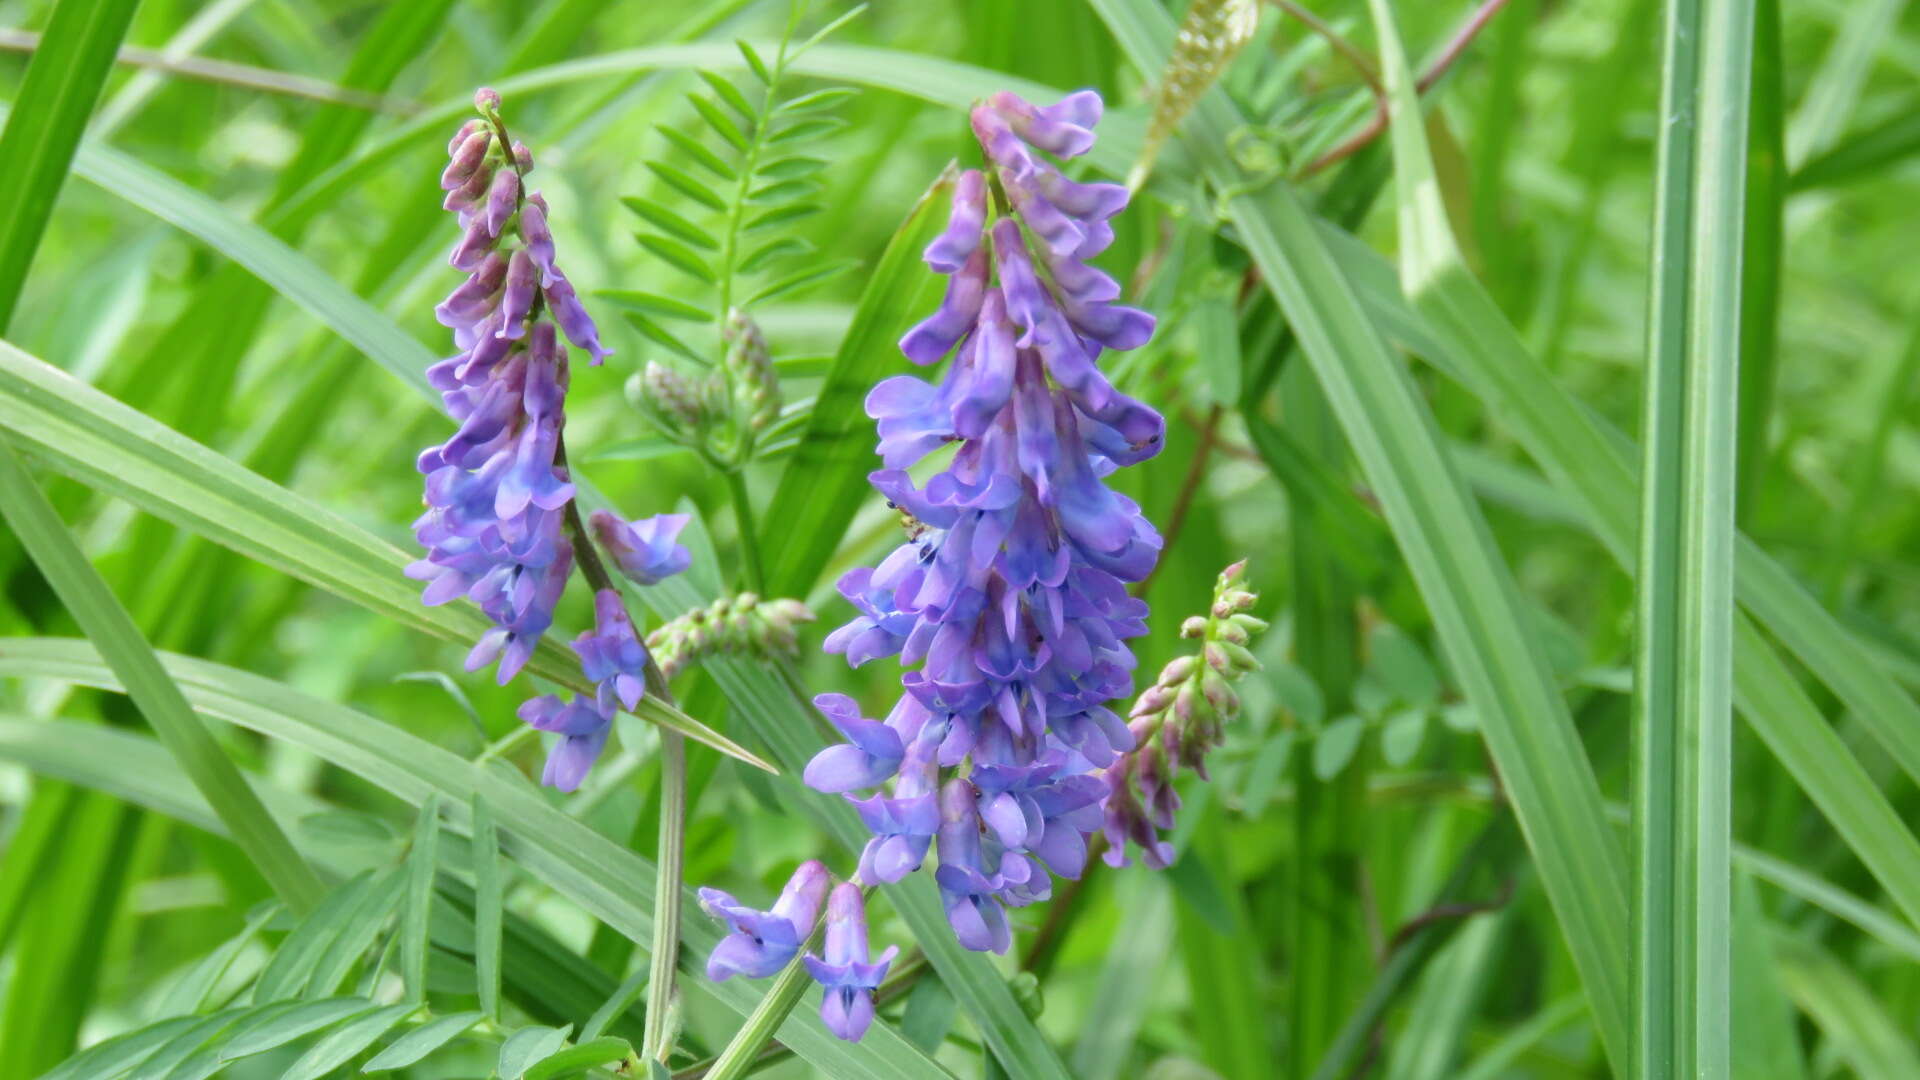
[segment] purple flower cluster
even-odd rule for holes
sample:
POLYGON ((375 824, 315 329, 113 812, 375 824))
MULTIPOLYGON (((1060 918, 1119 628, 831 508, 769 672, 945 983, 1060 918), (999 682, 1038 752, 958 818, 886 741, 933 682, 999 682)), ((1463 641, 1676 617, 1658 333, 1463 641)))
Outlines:
MULTIPOLYGON (((432 365, 426 373, 460 427, 450 439, 419 454, 427 510, 414 523, 415 536, 428 552, 406 574, 426 583, 422 602, 433 606, 464 596, 476 602, 494 623, 465 661, 470 672, 498 660, 497 680, 504 685, 522 669, 549 626, 573 567, 573 550, 562 525, 575 488, 559 455, 569 368, 563 337, 598 365, 608 353, 570 283, 557 266, 544 198, 522 186, 534 163, 524 144, 510 142, 498 116, 499 95, 482 89, 474 99, 481 118, 466 122, 449 145, 450 162, 441 178, 445 208, 456 213, 463 234, 449 261, 469 277, 436 308, 437 319, 452 330, 458 354, 432 365)), ((519 713, 530 725, 562 735, 546 765, 544 782, 570 791, 577 786, 604 745, 616 707, 633 708, 644 691, 645 650, 616 593, 602 589, 596 597, 596 628, 573 643, 597 695, 565 704, 550 694, 527 702, 519 713)), ((657 519, 629 524, 605 512, 600 535, 633 541, 617 553, 622 570, 654 580, 685 568, 690 556, 672 540, 686 519, 657 519)))
MULTIPOLYGON (((1076 878, 1086 866, 1088 837, 1102 828, 1107 784, 1100 774, 1134 745, 1132 732, 1106 704, 1131 692, 1135 660, 1125 640, 1145 633, 1146 605, 1126 592, 1154 566, 1162 540, 1133 502, 1106 487, 1103 476, 1159 452, 1165 423, 1153 409, 1117 390, 1095 363, 1103 349, 1134 349, 1152 336, 1153 317, 1114 303, 1120 286, 1086 262, 1114 240, 1110 221, 1129 200, 1120 185, 1071 181, 1036 150, 1067 159, 1089 150, 1103 105, 1097 94, 1082 91, 1044 108, 1002 92, 973 108, 972 125, 989 165, 958 177, 949 224, 925 251, 925 262, 950 279, 941 307, 902 338, 902 353, 922 366, 953 358, 937 383, 903 375, 881 381, 866 398, 884 468, 870 475, 871 484, 911 518, 910 539, 875 567, 850 570, 838 587, 859 614, 824 644, 856 667, 878 657, 899 657, 904 693, 884 720, 867 719, 845 695, 823 694, 814 703, 847 739, 813 758, 803 779, 818 791, 846 794, 873 834, 859 861, 859 880, 869 885, 899 881, 937 851, 936 879, 955 936, 970 949, 1005 952, 1012 937, 1006 910, 1048 898, 1053 874, 1076 878), (953 453, 922 485, 906 470, 951 443, 953 453)), ((857 947, 810 969, 829 991, 828 1024, 844 1037, 856 1037, 871 1016, 863 925, 857 947)))
POLYGON ((499 660, 498 679, 504 685, 522 668, 549 625, 572 566, 571 550, 562 534, 562 512, 575 490, 556 460, 569 367, 554 324, 598 363, 604 355, 595 327, 555 262, 542 196, 523 192, 523 176, 532 169, 531 154, 518 142, 508 148, 497 121, 498 95, 483 89, 475 98, 483 118, 467 121, 449 145, 450 162, 441 178, 446 208, 456 213, 463 233, 449 261, 470 276, 435 309, 438 321, 451 328, 459 354, 430 366, 427 376, 460 426, 450 440, 421 452, 417 465, 426 476, 426 511, 413 526, 428 555, 408 568, 408 575, 427 582, 422 601, 433 606, 464 595, 478 603, 495 624, 466 659, 469 671, 499 660))
POLYGON ((1124 187, 1068 180, 1035 150, 1070 158, 1089 149, 1102 102, 1083 91, 1045 108, 1001 92, 972 110, 972 127, 986 154, 990 175, 970 171, 959 177, 949 226, 925 252, 928 264, 951 279, 941 308, 905 335, 900 348, 918 364, 954 357, 938 384, 903 375, 882 381, 867 399, 885 468, 871 475, 874 486, 926 528, 874 568, 850 571, 838 585, 860 614, 826 640, 852 664, 898 655, 905 692, 884 722, 861 719, 850 701, 830 694, 815 701, 850 740, 815 757, 805 779, 822 792, 892 788, 855 802, 874 835, 860 861, 863 880, 891 882, 918 868, 937 842, 937 879, 955 935, 970 949, 1004 951, 1011 940, 1005 909, 1047 899, 1053 874, 1076 878, 1085 866, 1088 836, 1102 827, 1105 784, 1098 774, 1133 746, 1133 735, 1106 703, 1131 692, 1134 659, 1124 640, 1145 632, 1146 606, 1125 590, 1154 566, 1161 540, 1134 503, 1105 486, 1104 475, 1157 453, 1165 427, 1156 411, 1118 391, 1094 363, 1102 350, 1137 348, 1153 333, 1152 316, 1115 304, 1118 283, 1085 262, 1113 241, 1110 219, 1128 202, 1124 187), (950 461, 920 487, 904 471, 946 444, 957 444, 950 461), (1008 211, 989 223, 990 197, 1008 211))

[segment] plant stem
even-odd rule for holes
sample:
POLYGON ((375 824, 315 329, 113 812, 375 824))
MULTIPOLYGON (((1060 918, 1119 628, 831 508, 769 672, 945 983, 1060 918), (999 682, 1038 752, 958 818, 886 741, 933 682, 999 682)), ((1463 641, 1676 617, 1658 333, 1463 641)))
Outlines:
POLYGON ((643 1055, 665 1064, 674 1045, 674 1018, 678 1012, 675 982, 683 873, 686 808, 686 765, 684 737, 661 729, 660 757, 662 768, 661 807, 657 850, 658 880, 654 912, 654 939, 650 956, 649 1001, 645 1017, 643 1055))
POLYGON ((760 1003, 721 1053, 701 1075, 708 1080, 737 1080, 761 1063, 762 1049, 797 1004, 810 981, 803 962, 807 951, 803 948, 781 972, 760 1003))
POLYGON ((766 579, 757 534, 757 526, 744 476, 737 469, 725 472, 738 532, 748 586, 756 592, 764 592, 766 579))

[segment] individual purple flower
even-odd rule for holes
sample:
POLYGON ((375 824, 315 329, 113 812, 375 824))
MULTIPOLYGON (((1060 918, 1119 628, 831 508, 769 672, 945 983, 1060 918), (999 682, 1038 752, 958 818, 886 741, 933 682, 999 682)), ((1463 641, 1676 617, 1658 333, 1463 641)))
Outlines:
POLYGON ((599 543, 613 558, 620 571, 639 585, 651 585, 683 571, 691 564, 691 553, 675 540, 691 519, 688 514, 661 514, 631 522, 625 521, 610 511, 598 510, 590 516, 589 523, 599 543))
POLYGON ((1005 886, 997 864, 990 866, 985 862, 988 854, 981 841, 981 826, 974 789, 967 779, 955 776, 940 789, 938 843, 940 865, 935 875, 949 922, 962 946, 978 951, 1005 952, 1011 943, 1010 926, 998 895, 1005 886))
MULTIPOLYGON (((769 912, 745 907, 726 892, 705 886, 698 891, 702 909, 728 924, 732 931, 715 946, 707 965, 708 977, 719 982, 739 973, 753 979, 773 975, 790 962, 811 933, 831 880, 825 865, 814 859, 801 864, 794 872, 769 912)), ((864 960, 864 932, 861 943, 864 960)))
POLYGON ((860 1042, 875 1017, 872 991, 878 987, 898 949, 890 945, 876 961, 870 962, 864 898, 860 887, 848 881, 835 887, 828 904, 824 957, 806 956, 804 962, 809 974, 825 990, 820 1017, 827 1028, 842 1040, 860 1042))
POLYGON ((565 792, 576 790, 603 749, 611 726, 611 715, 603 713, 589 700, 579 696, 564 704, 559 697, 549 694, 530 699, 519 708, 518 715, 522 721, 537 729, 552 732, 561 736, 550 751, 543 772, 542 783, 565 792))
POLYGON ((596 685, 595 708, 609 717, 618 709, 633 710, 644 693, 647 653, 617 592, 601 588, 595 595, 596 626, 594 631, 581 633, 571 645, 581 660, 584 675, 596 685))
POLYGON ((894 776, 903 760, 905 751, 899 734, 886 724, 860 717, 858 704, 847 695, 831 693, 815 696, 814 705, 847 737, 848 742, 827 747, 816 754, 806 767, 803 778, 808 785, 823 793, 840 793, 876 786, 894 776))

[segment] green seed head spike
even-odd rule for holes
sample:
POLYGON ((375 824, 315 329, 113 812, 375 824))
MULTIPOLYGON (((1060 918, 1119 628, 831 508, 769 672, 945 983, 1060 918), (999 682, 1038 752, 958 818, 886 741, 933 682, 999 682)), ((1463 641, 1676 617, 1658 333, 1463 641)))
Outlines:
POLYGON ((1178 31, 1173 50, 1154 97, 1152 119, 1140 157, 1130 173, 1127 185, 1130 191, 1138 191, 1147 178, 1164 143, 1207 90, 1220 78, 1240 50, 1250 41, 1258 24, 1259 0, 1194 0, 1178 31))

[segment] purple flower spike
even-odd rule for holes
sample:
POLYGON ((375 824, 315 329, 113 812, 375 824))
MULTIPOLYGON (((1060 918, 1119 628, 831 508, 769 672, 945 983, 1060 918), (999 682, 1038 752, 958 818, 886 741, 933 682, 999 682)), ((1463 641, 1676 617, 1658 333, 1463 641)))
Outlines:
POLYGON ((691 554, 685 546, 676 542, 677 537, 690 520, 690 514, 661 514, 628 523, 608 510, 597 510, 590 515, 589 525, 601 545, 614 559, 621 572, 640 585, 652 585, 683 571, 691 564, 691 554))
POLYGON ((803 960, 809 973, 824 989, 821 1017, 827 1028, 844 1041, 859 1042, 875 1018, 872 991, 879 985, 898 949, 890 945, 875 962, 868 963, 869 949, 864 899, 860 887, 848 881, 837 886, 829 899, 824 959, 809 955, 803 960))
POLYGON ((979 170, 969 169, 960 174, 955 184, 949 222, 945 230, 925 250, 924 261, 937 272, 950 274, 958 270, 978 247, 986 211, 986 183, 984 175, 979 170))
POLYGON ((830 693, 816 696, 813 704, 848 738, 848 742, 823 749, 807 764, 803 778, 806 784, 821 792, 830 794, 874 787, 895 775, 904 757, 901 736, 886 724, 861 717, 857 703, 847 695, 830 693))
POLYGON ((709 958, 706 974, 715 981, 722 981, 736 974, 757 979, 777 973, 797 954, 802 943, 810 936, 830 881, 826 867, 815 859, 799 865, 770 911, 759 911, 742 905, 728 893, 703 886, 699 891, 701 906, 710 915, 727 923, 732 932, 720 941, 709 958))
MULTIPOLYGON (((412 526, 426 553, 405 572, 423 583, 422 602, 433 606, 464 596, 477 604, 493 625, 471 648, 465 664, 470 672, 497 662, 496 679, 505 685, 523 668, 550 625, 573 568, 572 540, 562 528, 575 488, 559 457, 570 365, 555 324, 597 360, 605 355, 587 315, 557 266, 543 199, 522 189, 521 175, 532 168, 531 154, 518 142, 505 149, 498 93, 483 89, 474 98, 484 119, 464 123, 448 146, 449 162, 441 176, 445 209, 455 213, 462 235, 449 261, 468 276, 434 311, 460 352, 430 366, 427 375, 458 427, 445 443, 422 450, 416 464, 425 477, 425 511, 412 526), (539 310, 540 289, 545 289, 546 311, 539 310)), ((596 595, 596 628, 573 642, 596 694, 564 703, 550 694, 525 703, 520 714, 528 724, 560 734, 544 768, 543 783, 575 790, 602 751, 616 711, 636 706, 644 690, 645 649, 614 592, 596 595)), ((649 573, 667 574, 687 565, 686 550, 672 544, 673 527, 644 566, 649 573)))

